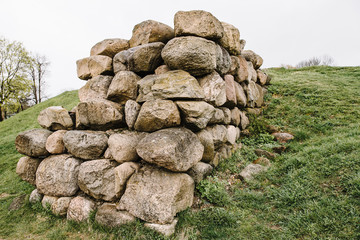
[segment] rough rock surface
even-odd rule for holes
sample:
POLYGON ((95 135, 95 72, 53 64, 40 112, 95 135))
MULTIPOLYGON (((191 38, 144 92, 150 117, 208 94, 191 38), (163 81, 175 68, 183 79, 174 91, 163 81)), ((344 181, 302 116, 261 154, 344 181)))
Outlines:
POLYGON ((256 83, 252 81, 250 81, 249 84, 246 85, 244 89, 246 91, 247 97, 247 105, 252 108, 256 107, 257 106, 262 103, 262 100, 260 98, 262 97, 262 93, 260 93, 256 83))
POLYGON ((267 83, 268 75, 264 72, 262 70, 258 69, 257 72, 257 83, 258 83, 262 86, 266 84, 267 83))
POLYGON ((107 94, 107 99, 121 104, 125 104, 127 100, 131 99, 135 100, 137 96, 137 83, 141 78, 133 72, 131 71, 119 71, 114 77, 109 87, 107 94))
POLYGON ((135 221, 136 219, 134 216, 129 213, 125 211, 120 211, 116 209, 116 204, 108 203, 103 203, 98 209, 95 216, 95 221, 100 224, 109 227, 119 227, 124 224, 130 223, 135 221))
POLYGON ((248 63, 245 58, 241 56, 237 56, 239 60, 239 66, 236 72, 235 79, 236 81, 240 83, 245 81, 249 81, 251 79, 251 75, 249 80, 249 67, 248 63))
POLYGON ((274 160, 276 156, 275 154, 262 149, 255 149, 255 151, 254 151, 257 156, 262 157, 260 156, 265 156, 267 158, 271 160, 274 160))
POLYGON ((171 223, 167 224, 163 224, 149 223, 145 223, 144 226, 154 230, 158 232, 163 235, 168 237, 175 233, 176 223, 177 225, 178 220, 176 219, 174 219, 171 223))
POLYGON ((41 203, 43 208, 47 209, 51 209, 52 204, 57 201, 58 197, 45 195, 42 199, 41 203))
POLYGON ((99 75, 90 79, 89 79, 85 85, 79 89, 78 94, 80 102, 84 102, 89 101, 106 99, 108 90, 109 87, 113 78, 112 76, 107 76, 99 75))
POLYGON ((205 129, 208 130, 212 135, 212 136, 215 148, 219 147, 220 146, 226 141, 227 137, 227 130, 226 126, 222 125, 216 125, 212 126, 209 126, 205 129))
POLYGON ((115 55, 113 61, 113 65, 115 74, 121 71, 126 71, 124 70, 132 71, 136 73, 147 72, 153 72, 157 67, 161 65, 162 61, 161 56, 161 52, 165 44, 161 42, 153 42, 155 43, 150 43, 131 48, 127 50, 122 51, 115 55))
POLYGON ((215 154, 214 147, 214 143, 212 135, 212 133, 207 130, 204 129, 196 133, 197 137, 198 137, 201 143, 204 147, 204 152, 201 161, 206 162, 211 162, 213 159, 215 154))
POLYGON ((250 123, 249 119, 246 115, 245 112, 240 112, 240 125, 242 130, 246 129, 247 127, 250 123))
POLYGON ((124 111, 125 115, 125 119, 126 123, 129 128, 129 129, 133 129, 138 115, 140 111, 141 107, 142 106, 135 101, 133 100, 129 100, 125 103, 125 107, 124 111))
POLYGON ((51 208, 52 212, 56 215, 58 215, 63 216, 67 214, 67 211, 70 203, 72 199, 72 197, 61 197, 56 200, 56 201, 52 203, 51 208))
POLYGON ((96 55, 103 55, 112 58, 119 52, 125 50, 129 48, 129 41, 124 39, 117 38, 114 38, 110 39, 106 39, 100 42, 99 42, 92 47, 90 53, 91 56, 96 55))
POLYGON ((190 168, 195 164, 200 161, 203 155, 204 148, 197 136, 189 130, 185 128, 171 128, 159 130, 153 133, 149 134, 139 142, 136 148, 137 152, 142 159, 146 161, 168 169, 172 171, 179 172, 187 171, 190 168))
POLYGON ((236 98, 237 100, 237 106, 241 107, 245 107, 247 103, 247 98, 245 94, 244 90, 241 85, 237 82, 234 82, 236 98))
POLYGON ((29 197, 29 202, 33 204, 39 202, 41 202, 43 197, 43 194, 39 193, 37 189, 34 189, 31 193, 29 197))
POLYGON ((242 179, 246 181, 252 180, 254 177, 256 175, 266 170, 266 167, 263 166, 259 164, 250 163, 250 164, 245 167, 239 174, 242 179))
POLYGON ((238 29, 232 25, 224 22, 221 22, 222 25, 224 29, 224 33, 223 37, 219 41, 221 46, 225 48, 231 55, 240 55, 241 51, 240 40, 240 33, 238 29))
POLYGON ((134 126, 135 130, 139 131, 150 132, 158 130, 164 128, 172 127, 180 125, 181 121, 179 110, 174 102, 170 100, 154 99, 156 100, 151 100, 144 103, 141 108, 138 116, 134 126))
POLYGON ((55 131, 58 130, 67 130, 72 129, 73 125, 73 122, 67 110, 64 108, 60 106, 51 106, 41 111, 38 117, 38 122, 40 126, 49 130, 55 131))
POLYGON ((228 73, 231 67, 231 58, 228 52, 222 47, 218 45, 216 45, 216 70, 219 74, 224 75, 228 73))
POLYGON ((202 162, 198 162, 198 163, 188 170, 187 172, 193 179, 196 184, 200 182, 201 180, 205 179, 206 176, 210 175, 213 169, 213 167, 209 164, 202 162))
POLYGON ((209 40, 203 38, 191 36, 185 37, 178 37, 171 40, 167 43, 162 51, 161 55, 165 62, 167 66, 168 65, 170 69, 180 69, 184 70, 188 72, 194 76, 199 76, 204 75, 210 73, 216 69, 217 55, 217 48, 215 43, 209 40))
POLYGON ((227 137, 226 142, 230 144, 230 145, 234 145, 237 139, 236 136, 237 138, 237 132, 236 127, 232 125, 228 125, 227 128, 227 137))
POLYGON ((226 94, 226 103, 225 105, 231 108, 235 107, 237 104, 237 99, 236 94, 234 77, 231 75, 225 75, 224 78, 225 82, 226 94))
POLYGON ((118 128, 122 126, 124 121, 123 120, 124 116, 123 115, 123 107, 119 104, 106 100, 98 101, 81 102, 77 105, 76 110, 76 129, 81 129, 106 130, 112 128, 118 128))
POLYGON ((78 222, 80 222, 88 220, 90 216, 90 213, 95 210, 95 203, 91 200, 87 198, 80 196, 78 196, 74 198, 70 202, 67 213, 67 218, 68 220, 72 220, 78 222))
POLYGON ((59 154, 64 153, 66 149, 65 148, 63 140, 63 137, 67 131, 65 130, 58 130, 50 135, 47 139, 46 144, 46 149, 49 153, 54 154, 59 154))
POLYGON ((235 126, 239 126, 241 122, 241 112, 236 106, 235 108, 231 110, 231 124, 235 126))
POLYGON ((191 129, 199 130, 205 128, 215 112, 215 108, 211 105, 203 101, 177 101, 176 103, 179 108, 187 126, 191 129))
POLYGON ((189 175, 182 173, 175 173, 154 167, 150 166, 144 166, 129 179, 126 190, 119 203, 119 208, 127 210, 133 215, 145 221, 162 224, 171 223, 177 213, 191 206, 193 202, 194 181, 192 179, 189 175))
POLYGON ((97 199, 102 199, 106 201, 112 201, 116 199, 118 195, 115 191, 115 184, 114 163, 107 159, 101 159, 95 160, 87 161, 81 164, 79 169, 78 180, 78 184, 80 189, 87 194, 97 199))
POLYGON ((81 59, 76 61, 77 67, 77 74, 79 78, 83 80, 87 80, 94 77, 102 74, 103 75, 107 75, 112 74, 113 69, 112 64, 112 58, 105 56, 99 55, 95 55, 93 56, 81 59))
POLYGON ((23 180, 28 182, 33 185, 35 185, 36 175, 36 171, 41 161, 40 159, 28 157, 29 156, 25 156, 20 158, 17 164, 16 171, 16 172, 20 177, 23 180))
POLYGON ((222 106, 226 101, 226 89, 225 82, 217 72, 212 72, 212 73, 198 79, 199 83, 203 90, 205 95, 205 101, 206 101, 216 106, 222 106))
POLYGON ((16 137, 15 142, 15 146, 17 151, 22 154, 33 157, 45 157, 49 155, 49 153, 46 149, 46 143, 47 139, 52 133, 51 131, 44 129, 31 129, 33 130, 29 130, 22 132, 16 137))
POLYGON ((146 20, 134 26, 132 33, 132 36, 129 42, 130 43, 130 47, 134 47, 136 46, 154 42, 161 42, 165 43, 169 41, 170 39, 174 38, 174 30, 169 26, 165 24, 152 20, 146 20))
POLYGON ((195 78, 188 73, 182 70, 175 70, 173 71, 169 71, 165 73, 157 75, 149 75, 145 77, 138 82, 139 88, 139 95, 136 102, 142 102, 150 100, 159 99, 203 99, 204 95, 203 91, 198 82, 195 78))
POLYGON ((109 138, 108 143, 111 155, 112 155, 113 159, 120 163, 135 161, 139 158, 136 151, 136 147, 138 143, 144 136, 144 135, 145 134, 136 132, 124 131, 125 132, 112 134, 109 138))
POLYGON ((159 66, 159 67, 155 69, 155 74, 157 75, 165 73, 171 70, 167 65, 163 65, 159 66))
POLYGON ((119 194, 120 196, 124 193, 126 186, 128 180, 132 175, 133 174, 138 171, 140 167, 138 163, 130 162, 126 162, 122 164, 116 167, 115 167, 114 171, 115 177, 115 192, 119 194))
POLYGON ((36 185, 39 192, 45 195, 56 196, 72 196, 77 192, 78 188, 77 180, 80 164, 83 162, 80 160, 75 158, 68 154, 63 154, 61 155, 53 155, 46 158, 42 161, 38 167, 36 174, 36 185))
POLYGON ((251 50, 245 50, 241 52, 241 56, 242 56, 248 61, 252 62, 253 66, 255 69, 256 70, 260 68, 263 63, 263 59, 257 54, 251 50))
POLYGON ((229 125, 231 122, 231 111, 230 109, 225 107, 221 107, 220 109, 222 110, 224 114, 224 118, 223 122, 225 125, 229 125))
POLYGON ((174 19, 174 28, 176 36, 183 36, 192 35, 210 39, 215 39, 213 40, 220 39, 224 34, 224 30, 222 25, 220 21, 210 13, 205 11, 199 10, 194 10, 192 11, 179 11, 175 14, 174 19))
POLYGON ((284 132, 277 132, 272 134, 278 142, 283 143, 285 143, 295 138, 294 137, 292 134, 284 132))
POLYGON ((219 108, 215 108, 215 112, 209 122, 209 124, 223 124, 225 119, 225 114, 223 110, 219 108))
POLYGON ((63 139, 65 146, 69 153, 77 157, 84 159, 98 159, 103 154, 107 147, 108 138, 106 134, 102 132, 86 131, 79 131, 75 130, 73 131, 69 131, 64 135, 63 139))

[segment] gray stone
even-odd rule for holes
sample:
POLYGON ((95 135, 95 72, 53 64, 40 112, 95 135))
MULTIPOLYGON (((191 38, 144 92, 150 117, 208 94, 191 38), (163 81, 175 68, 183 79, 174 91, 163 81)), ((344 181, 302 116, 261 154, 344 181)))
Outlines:
POLYGON ((43 208, 47 209, 51 209, 52 204, 56 202, 59 198, 58 197, 45 195, 42 199, 41 203, 43 208))
POLYGON ((177 37, 169 41, 166 45, 162 51, 161 55, 164 60, 165 64, 171 69, 180 69, 184 70, 188 72, 194 76, 199 76, 203 75, 208 74, 215 70, 217 65, 217 48, 215 43, 209 40, 203 38, 191 36, 185 37, 177 37))
POLYGON ((37 189, 34 189, 31 193, 29 197, 29 202, 33 204, 39 202, 41 202, 43 197, 43 194, 39 193, 37 189))
POLYGON ((197 184, 201 181, 206 178, 206 176, 210 175, 213 169, 213 167, 209 164, 202 162, 198 162, 198 163, 188 170, 187 172, 193 179, 196 184, 197 184))
POLYGON ((215 125, 213 126, 209 126, 205 129, 207 130, 212 134, 212 138, 213 138, 214 145, 216 149, 225 143, 225 142, 227 138, 227 130, 226 126, 222 125, 215 125))
MULTIPOLYGON (((231 56, 231 63, 229 71, 227 74, 232 74, 230 75, 236 76, 237 72, 240 66, 240 60, 238 56, 231 56)), ((236 78, 235 76, 235 81, 236 79, 236 78)))
POLYGON ((103 154, 107 147, 108 138, 106 134, 102 132, 86 131, 79 131, 69 131, 64 135, 63 139, 65 146, 69 153, 77 157, 84 159, 98 159, 103 154))
POLYGON ((77 196, 71 200, 67 213, 67 219, 70 220, 74 221, 79 222, 87 221, 89 219, 91 212, 95 210, 96 208, 95 203, 91 200, 87 198, 81 196, 77 196))
POLYGON ((195 164, 200 161, 203 155, 204 148, 197 136, 189 130, 185 128, 170 128, 160 130, 153 133, 149 134, 139 142, 136 148, 138 155, 145 161, 149 162, 176 172, 186 171, 195 164))
POLYGON ((148 132, 152 132, 163 128, 172 127, 180 125, 181 121, 179 110, 174 102, 170 100, 154 99, 156 100, 151 100, 144 103, 141 108, 138 116, 134 126, 135 130, 140 131, 148 132))
POLYGON ((216 70, 219 74, 224 75, 229 72, 229 71, 231 67, 231 58, 228 52, 222 47, 218 45, 216 45, 216 52, 217 56, 216 61, 216 70))
POLYGON ((174 219, 171 223, 167 224, 163 224, 149 223, 145 223, 144 226, 154 230, 163 235, 167 237, 168 237, 175 233, 176 223, 177 225, 178 220, 176 219, 174 219))
POLYGON ((162 74, 156 75, 149 75, 142 79, 138 82, 139 88, 139 95, 136 102, 142 102, 157 99, 204 99, 204 93, 197 80, 188 73, 179 69, 174 71, 170 71, 162 74))
POLYGON ((271 136, 274 136, 276 140, 280 143, 285 143, 295 138, 294 137, 292 134, 284 132, 276 132, 271 134, 273 135, 271 136))
POLYGON ((171 71, 171 69, 166 65, 163 65, 159 66, 159 67, 155 69, 155 74, 158 75, 165 73, 169 71, 171 71))
POLYGON ((137 96, 137 83, 141 78, 133 72, 131 71, 119 71, 114 77, 109 87, 107 94, 107 99, 120 104, 125 104, 127 100, 131 99, 135 100, 137 96))
POLYGON ((209 124, 223 124, 225 119, 225 115, 223 110, 219 108, 215 108, 215 111, 212 117, 209 122, 209 124))
POLYGON ((243 179, 245 181, 249 181, 253 179, 255 175, 257 175, 262 172, 266 170, 267 168, 259 164, 255 164, 251 163, 245 167, 240 173, 239 175, 241 179, 243 179))
POLYGON ((239 126, 241 122, 241 111, 236 107, 232 109, 231 112, 231 124, 235 126, 239 126))
POLYGON ((167 224, 172 222, 176 213, 177 213, 191 206, 193 202, 194 188, 194 182, 190 176, 184 173, 176 173, 150 166, 146 166, 142 168, 129 179, 125 192, 120 201, 118 209, 126 210, 136 217, 149 222, 161 224, 167 224))
POLYGON ((249 79, 249 67, 248 63, 245 58, 241 56, 237 56, 237 57, 239 60, 239 67, 237 69, 235 76, 235 80, 240 83, 251 80, 251 75, 249 79))
POLYGON ((249 117, 247 117, 245 112, 240 112, 240 116, 241 120, 240 121, 240 125, 242 130, 246 129, 247 127, 250 123, 249 119, 247 118, 249 117))
POLYGON ((136 147, 138 143, 144 136, 144 134, 135 132, 127 131, 123 131, 125 132, 112 134, 109 138, 108 143, 108 149, 110 149, 111 154, 114 160, 115 160, 119 163, 121 163, 135 161, 139 158, 136 152, 136 147))
POLYGON ((134 26, 132 33, 132 36, 129 42, 130 42, 130 47, 135 47, 141 45, 150 43, 155 42, 161 42, 165 43, 169 41, 170 39, 174 38, 174 30, 169 26, 165 24, 152 20, 146 20, 134 26))
POLYGON ((45 195, 56 196, 73 196, 77 192, 78 188, 77 180, 79 171, 79 167, 82 162, 81 160, 75 158, 68 154, 64 154, 60 155, 53 155, 46 158, 42 161, 38 167, 36 174, 36 185, 39 192, 45 195))
POLYGON ((237 100, 235 88, 235 84, 234 77, 231 75, 226 75, 224 76, 226 91, 226 100, 227 98, 225 105, 231 108, 235 107, 237 104, 237 100))
POLYGON ((49 130, 55 131, 58 130, 67 130, 72 129, 73 125, 73 122, 67 110, 64 108, 60 106, 51 106, 41 111, 37 119, 40 126, 49 130))
POLYGON ((131 48, 127 50, 122 51, 115 55, 113 61, 113 65, 115 74, 121 71, 126 71, 124 70, 132 71, 136 73, 149 72, 153 72, 162 63, 161 52, 165 44, 161 42, 153 42, 155 43, 150 43, 131 48))
POLYGON ((227 136, 226 143, 228 143, 232 145, 234 145, 237 139, 236 136, 237 138, 237 132, 236 127, 232 125, 228 125, 227 128, 227 136))
POLYGON ((256 83, 252 81, 250 81, 249 84, 245 85, 244 90, 246 91, 247 99, 247 103, 248 107, 252 108, 256 107, 260 104, 262 104, 263 100, 261 100, 262 96, 262 92, 260 93, 256 83))
POLYGON ((267 83, 268 75, 264 72, 262 70, 258 69, 257 72, 257 83, 261 85, 262 86, 266 84, 267 83))
POLYGON ((213 72, 210 74, 205 76, 198 79, 199 83, 202 88, 205 95, 205 101, 209 102, 215 106, 222 106, 226 101, 226 89, 225 82, 217 72, 213 72))
POLYGON ((215 112, 215 108, 211 105, 203 101, 177 101, 176 103, 180 110, 187 126, 188 127, 192 129, 199 130, 205 128, 209 122, 215 112))
POLYGON ((237 100, 237 106, 240 107, 245 107, 247 103, 247 98, 245 94, 244 90, 241 85, 237 82, 234 82, 236 98, 237 100))
POLYGON ((68 213, 67 212, 68 208, 72 199, 72 197, 61 197, 59 198, 51 204, 51 209, 52 211, 55 215, 64 216, 68 213))
POLYGON ((215 153, 214 148, 214 144, 213 137, 211 132, 205 129, 204 129, 200 131, 196 133, 196 134, 199 139, 201 143, 204 147, 204 152, 201 161, 206 162, 210 162, 213 160, 215 153))
POLYGON ((124 193, 128 179, 136 172, 138 171, 140 167, 138 163, 130 162, 126 162, 118 166, 114 169, 115 179, 115 192, 120 196, 124 193))
POLYGON ((32 157, 45 157, 49 155, 49 153, 46 149, 46 143, 47 139, 52 133, 51 131, 44 129, 31 129, 33 130, 29 130, 22 132, 16 137, 15 142, 15 146, 17 151, 22 154, 32 157))
POLYGON ((231 111, 230 109, 225 107, 223 107, 219 108, 223 111, 224 115, 223 123, 226 125, 230 124, 231 122, 231 111))
POLYGON ((245 50, 241 52, 241 55, 248 61, 252 62, 253 66, 254 66, 255 70, 259 69, 263 63, 263 59, 257 54, 251 50, 245 50))
POLYGON ((82 79, 83 80, 87 80, 96 76, 101 75, 111 75, 113 70, 112 63, 112 58, 105 56, 99 55, 95 55, 93 56, 81 59, 76 61, 77 67, 77 72, 78 78, 82 79))
POLYGON ((192 35, 205 38, 212 39, 216 40, 222 38, 224 34, 224 30, 222 25, 220 21, 210 13, 205 11, 199 10, 194 10, 192 11, 179 11, 175 14, 174 19, 174 28, 176 36, 183 36, 192 35))
POLYGON ((124 125, 123 107, 119 104, 106 100, 98 101, 81 102, 77 105, 76 112, 76 128, 80 129, 106 130, 112 128, 118 128, 124 125))
POLYGON ((115 163, 107 159, 101 159, 95 160, 87 161, 81 164, 79 169, 78 182, 79 188, 85 193, 97 199, 101 199, 107 201, 113 201, 119 197, 115 190, 115 176, 114 171, 115 163))
POLYGON ((29 156, 25 156, 20 158, 17 164, 16 171, 16 172, 20 177, 23 180, 28 182, 33 185, 35 185, 36 175, 36 171, 41 161, 40 159, 28 157, 29 156))
POLYGON ((128 100, 125 104, 125 111, 124 109, 125 115, 125 119, 126 123, 129 128, 129 129, 133 129, 137 118, 141 108, 141 105, 136 102, 137 101, 132 100, 128 100))
POLYGON ((61 154, 65 152, 66 151, 63 140, 63 137, 67 131, 65 130, 58 130, 50 135, 47 139, 46 144, 46 149, 49 153, 54 154, 61 154))
POLYGON ((95 221, 98 223, 107 227, 120 227, 124 224, 130 223, 135 221, 136 219, 134 216, 129 213, 125 211, 120 211, 116 209, 116 204, 110 203, 103 203, 98 209, 95 216, 95 221))
POLYGON ((238 29, 232 25, 224 22, 221 22, 222 25, 224 29, 224 34, 222 38, 221 38, 219 42, 221 46, 225 48, 231 55, 240 55, 241 51, 240 40, 240 33, 238 29))
POLYGON ((248 82, 251 81, 256 82, 257 80, 257 72, 254 68, 252 62, 248 61, 247 60, 248 66, 248 82))
POLYGON ((78 94, 80 102, 84 102, 97 100, 101 100, 106 99, 108 90, 109 87, 113 78, 112 76, 107 76, 99 75, 90 79, 89 79, 85 85, 79 89, 78 94))
POLYGON ((129 48, 129 41, 124 39, 117 38, 114 38, 110 39, 106 39, 94 45, 91 49, 90 56, 97 55, 103 55, 112 58, 119 52, 125 50, 129 48))
POLYGON ((259 164, 265 167, 267 167, 271 165, 271 164, 270 160, 264 157, 260 157, 256 159, 253 163, 255 164, 259 164))

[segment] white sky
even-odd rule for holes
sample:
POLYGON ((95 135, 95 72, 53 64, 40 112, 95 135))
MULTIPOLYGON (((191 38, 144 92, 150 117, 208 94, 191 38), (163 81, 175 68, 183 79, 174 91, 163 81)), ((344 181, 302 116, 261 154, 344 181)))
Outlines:
POLYGON ((47 56, 51 63, 49 68, 50 72, 46 79, 48 96, 54 96, 66 90, 79 89, 86 82, 77 78, 75 60, 89 56, 91 47, 98 42, 107 38, 119 38, 130 39, 132 31, 134 25, 145 20, 151 19, 165 23, 173 27, 173 15, 180 10, 195 10, 199 9, 209 11, 221 21, 227 22, 237 27, 240 31, 241 37, 247 41, 246 49, 251 49, 263 57, 264 61, 263 67, 277 67, 283 64, 295 65, 299 62, 315 56, 321 56, 326 54, 334 58, 336 64, 340 66, 360 66, 360 0, 224 0, 220 1, 206 0, 143 0, 60 0, 56 1, 46 0, 0 0, 0 36, 12 41, 16 40, 22 42, 27 50, 47 56))

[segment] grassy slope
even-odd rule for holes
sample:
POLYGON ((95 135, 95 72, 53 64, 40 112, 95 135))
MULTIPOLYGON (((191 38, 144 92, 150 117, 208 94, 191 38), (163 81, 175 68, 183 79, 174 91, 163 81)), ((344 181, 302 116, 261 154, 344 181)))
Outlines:
MULTIPOLYGON (((329 67, 314 67, 297 70, 269 69, 274 78, 268 98, 269 105, 263 116, 252 124, 251 128, 255 134, 252 138, 243 140, 243 149, 221 163, 212 176, 202 182, 198 188, 199 194, 203 197, 196 212, 188 210, 179 214, 179 222, 174 239, 184 235, 191 239, 360 239, 360 233, 360 88, 360 67, 347 68, 329 67), (249 183, 243 183, 236 178, 245 165, 256 158, 252 150, 258 147, 269 149, 276 145, 263 127, 266 122, 296 134, 296 139, 286 145, 288 150, 273 161, 270 170, 249 183)), ((0 238, 77 239, 163 239, 163 237, 143 227, 141 221, 113 230, 100 227, 92 222, 90 228, 85 224, 70 223, 38 209, 38 205, 32 206, 28 204, 18 210, 9 212, 8 208, 13 198, 24 193, 29 194, 34 187, 21 181, 15 174, 16 163, 20 155, 14 151, 14 140, 17 133, 38 126, 35 119, 39 111, 48 106, 62 103, 69 109, 76 104, 76 92, 69 92, 32 108, 0 124, 0 195, 0 238)))

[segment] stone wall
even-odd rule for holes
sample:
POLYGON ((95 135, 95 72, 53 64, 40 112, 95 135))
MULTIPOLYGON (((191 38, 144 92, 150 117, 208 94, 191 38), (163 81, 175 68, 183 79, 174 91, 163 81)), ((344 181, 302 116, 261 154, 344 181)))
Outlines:
POLYGON ((152 20, 141 22, 134 27, 131 39, 106 39, 94 45, 90 52, 90 56, 76 61, 78 78, 88 81, 79 91, 80 103, 70 112, 59 106, 50 107, 39 113, 38 122, 43 129, 35 129, 21 133, 16 137, 16 149, 25 156, 19 160, 16 171, 22 179, 37 187, 30 196, 30 202, 41 201, 44 207, 50 207, 55 214, 66 215, 69 220, 83 221, 88 218, 90 212, 97 209, 96 222, 111 226, 118 226, 139 218, 149 223, 149 227, 162 229, 176 224, 176 214, 192 205, 195 185, 213 170, 221 160, 230 156, 232 152, 241 146, 237 141, 249 123, 247 112, 258 113, 264 101, 263 97, 270 79, 260 68, 263 61, 261 57, 250 50, 243 50, 245 43, 236 27, 227 23, 221 22, 210 13, 203 11, 179 11, 174 16, 174 28, 152 20))

